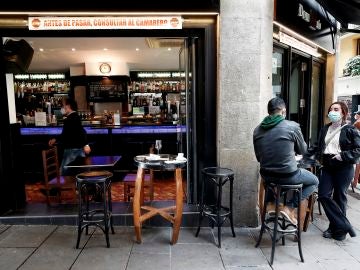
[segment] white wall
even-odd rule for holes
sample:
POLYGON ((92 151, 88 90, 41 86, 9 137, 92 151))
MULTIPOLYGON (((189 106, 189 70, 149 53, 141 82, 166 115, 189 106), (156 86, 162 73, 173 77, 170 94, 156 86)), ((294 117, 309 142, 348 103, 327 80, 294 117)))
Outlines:
MULTIPOLYGON (((352 77, 348 77, 338 78, 337 83, 337 91, 336 95, 339 96, 357 95, 360 94, 360 76, 356 76, 352 77)), ((337 98, 336 96, 335 100, 337 98)))

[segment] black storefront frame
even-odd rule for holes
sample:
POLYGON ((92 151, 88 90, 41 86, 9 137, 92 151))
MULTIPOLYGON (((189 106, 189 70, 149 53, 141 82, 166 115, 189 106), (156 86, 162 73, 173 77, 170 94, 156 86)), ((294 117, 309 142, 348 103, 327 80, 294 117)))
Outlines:
POLYGON ((309 120, 311 116, 310 106, 311 102, 312 78, 313 66, 314 62, 321 64, 322 67, 321 72, 319 100, 318 106, 319 110, 318 117, 318 132, 321 128, 323 123, 323 116, 325 101, 325 67, 326 61, 322 59, 314 57, 304 52, 282 43, 274 39, 273 42, 273 50, 280 52, 283 51, 283 78, 281 95, 287 105, 287 117, 289 120, 290 112, 289 108, 290 90, 290 83, 292 56, 292 52, 308 59, 309 65, 309 79, 306 86, 309 90, 306 97, 309 104, 306 112, 307 114, 306 118, 308 119, 305 134, 303 134, 306 142, 309 140, 310 124, 309 120))
MULTIPOLYGON (((26 29, 0 29, 0 37, 68 37, 66 38, 76 37, 184 37, 182 38, 192 37, 197 39, 197 60, 196 65, 198 73, 196 89, 200 90, 195 92, 197 102, 195 110, 196 119, 193 120, 192 134, 194 134, 193 142, 197 147, 196 155, 194 155, 193 159, 195 171, 192 171, 192 182, 188 199, 188 203, 197 203, 198 193, 198 184, 201 180, 201 169, 208 166, 213 166, 217 165, 216 146, 216 116, 217 78, 217 15, 212 15, 207 21, 195 26, 178 30, 84 30, 62 31, 30 31, 26 29)), ((25 205, 25 188, 21 173, 21 166, 18 161, 20 153, 20 138, 13 135, 14 133, 19 134, 18 129, 18 125, 14 124, 10 125, 7 117, 2 117, 1 124, 2 128, 1 132, 0 151, 0 185, 7 188, 0 191, 1 203, 0 214, 19 209, 25 205)), ((5 60, 0 60, 0 72, 2 79, 0 79, 0 90, 1 110, 2 115, 8 115, 8 110, 5 73, 5 60)), ((1 49, 3 45, 1 41, 1 49)), ((191 18, 196 22, 196 19, 191 18)))

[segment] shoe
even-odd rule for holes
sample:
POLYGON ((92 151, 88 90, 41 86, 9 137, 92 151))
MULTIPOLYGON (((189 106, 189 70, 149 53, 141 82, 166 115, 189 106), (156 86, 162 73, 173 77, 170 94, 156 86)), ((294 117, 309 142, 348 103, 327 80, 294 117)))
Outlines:
POLYGON ((356 234, 355 230, 351 227, 347 232, 341 231, 343 230, 336 232, 334 232, 332 238, 339 241, 345 240, 347 233, 349 233, 350 237, 355 237, 356 235, 356 234))
MULTIPOLYGON (((270 216, 275 216, 276 211, 275 210, 276 206, 275 203, 271 202, 269 204, 268 202, 267 209, 267 214, 270 216)), ((279 205, 279 211, 283 210, 284 205, 281 202, 279 205)))
POLYGON ((326 238, 330 238, 328 239, 332 238, 333 234, 330 228, 327 229, 327 230, 323 232, 323 237, 326 238))
POLYGON ((348 232, 351 238, 352 237, 356 237, 356 233, 354 229, 351 227, 348 231, 348 232))
POLYGON ((346 234, 348 233, 334 233, 332 236, 333 239, 338 241, 342 241, 346 239, 346 234))
POLYGON ((297 209, 293 208, 289 208, 288 206, 284 206, 282 210, 280 212, 286 220, 290 222, 292 224, 296 226, 297 226, 298 223, 296 214, 295 210, 297 209))

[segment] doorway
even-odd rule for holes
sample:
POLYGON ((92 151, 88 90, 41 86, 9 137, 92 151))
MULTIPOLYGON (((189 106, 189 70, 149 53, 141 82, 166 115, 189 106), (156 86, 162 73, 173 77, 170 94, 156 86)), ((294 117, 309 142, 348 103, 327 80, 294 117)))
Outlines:
POLYGON ((315 58, 302 52, 286 46, 282 44, 274 44, 272 60, 272 87, 273 97, 277 96, 283 98, 287 106, 287 119, 298 122, 299 123, 306 143, 310 145, 315 143, 323 121, 324 87, 325 69, 324 71, 325 62, 321 59, 315 58))
POLYGON ((309 104, 310 94, 310 85, 311 87, 310 74, 311 67, 310 64, 310 58, 301 55, 293 52, 291 54, 290 81, 289 79, 289 97, 288 95, 289 103, 289 108, 288 110, 289 120, 291 120, 299 123, 303 134, 305 138, 308 138, 309 130, 308 124, 309 120, 309 116, 308 112, 310 108, 309 104))

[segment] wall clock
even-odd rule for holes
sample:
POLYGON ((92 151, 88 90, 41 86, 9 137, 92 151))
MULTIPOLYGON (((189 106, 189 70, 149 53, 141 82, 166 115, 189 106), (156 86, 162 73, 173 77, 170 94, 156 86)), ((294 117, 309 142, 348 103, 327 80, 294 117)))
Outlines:
POLYGON ((102 63, 99 67, 100 72, 104 74, 110 73, 111 69, 111 68, 110 64, 106 63, 102 63))

